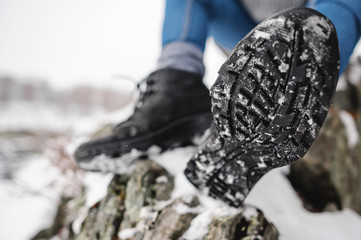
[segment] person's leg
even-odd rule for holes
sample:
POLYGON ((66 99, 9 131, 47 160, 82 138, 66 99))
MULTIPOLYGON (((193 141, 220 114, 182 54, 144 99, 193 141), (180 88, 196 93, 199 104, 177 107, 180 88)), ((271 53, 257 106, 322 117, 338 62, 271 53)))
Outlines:
POLYGON ((209 10, 208 5, 210 1, 194 0, 167 0, 163 29, 162 44, 162 52, 158 62, 158 68, 172 68, 195 73, 203 76, 205 71, 203 61, 203 53, 207 37, 208 24, 209 20, 209 10))
POLYGON ((247 12, 243 6, 237 1, 232 0, 213 0, 210 13, 209 32, 209 36, 212 36, 217 44, 218 44, 223 48, 231 51, 241 39, 249 33, 257 24, 251 17, 247 12))
POLYGON ((163 47, 170 43, 175 42, 185 42, 193 44, 199 48, 203 51, 204 49, 207 36, 207 26, 209 18, 208 10, 204 3, 199 0, 167 0, 166 5, 165 14, 162 37, 162 45, 163 47))
POLYGON ((213 37, 217 44, 229 53, 237 43, 258 24, 250 16, 241 4, 234 0, 167 0, 166 5, 166 10, 164 22, 162 43, 163 49, 158 64, 160 68, 164 68, 169 67, 192 72, 203 75, 205 70, 203 63, 203 53, 207 37, 209 36, 213 37))
POLYGON ((349 58, 352 53, 354 48, 358 41, 361 35, 361 0, 318 0, 313 4, 307 5, 318 11, 322 13, 330 19, 335 26, 338 38, 340 50, 340 75, 344 70, 348 63, 349 58))

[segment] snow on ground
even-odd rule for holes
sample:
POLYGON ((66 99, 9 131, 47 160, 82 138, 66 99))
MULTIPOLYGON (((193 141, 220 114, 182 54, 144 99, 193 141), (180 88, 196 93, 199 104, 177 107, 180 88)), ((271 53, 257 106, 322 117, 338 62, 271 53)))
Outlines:
POLYGON ((113 177, 113 174, 109 173, 105 173, 87 172, 84 177, 83 180, 84 185, 86 188, 87 193, 85 207, 90 207, 99 201, 105 196, 107 192, 107 188, 110 182, 113 177))
POLYGON ((60 194, 62 190, 64 182, 58 169, 51 164, 49 160, 40 156, 35 156, 26 160, 14 175, 12 180, 0 179, 0 232, 1 234, 0 239, 19 240, 29 239, 40 230, 50 226, 55 215, 56 209, 60 194))
MULTIPOLYGON (((259 181, 245 201, 247 210, 252 209, 251 206, 259 207, 264 213, 269 221, 274 223, 280 233, 280 240, 317 240, 321 239, 334 240, 354 240, 361 239, 361 216, 350 209, 345 209, 339 212, 311 213, 304 209, 300 200, 286 177, 287 167, 275 170, 269 173, 259 181)), ((173 198, 197 194, 203 206, 202 213, 193 220, 191 228, 182 236, 188 239, 198 239, 194 236, 203 236, 206 227, 210 221, 212 216, 217 215, 234 213, 235 209, 227 206, 220 202, 204 196, 197 192, 195 188, 188 182, 183 174, 183 171, 189 158, 194 150, 192 147, 188 147, 166 152, 159 156, 154 158, 156 162, 162 165, 169 171, 176 176, 175 181, 175 189, 173 193, 173 198)))
POLYGON ((348 144, 349 148, 354 148, 357 144, 359 140, 359 136, 355 120, 349 112, 341 110, 339 114, 340 114, 341 121, 342 121, 345 127, 348 141, 348 144))
POLYGON ((336 240, 354 240, 361 239, 361 216, 349 209, 337 212, 312 213, 304 209, 301 201, 298 197, 284 174, 286 167, 272 171, 263 177, 250 193, 245 202, 246 203, 260 208, 264 213, 268 220, 274 223, 280 233, 280 240, 302 240, 306 239, 311 240, 321 239, 336 240))
MULTIPOLYGON (((350 209, 345 209, 339 212, 311 213, 304 209, 300 200, 293 189, 286 176, 288 168, 284 168, 275 170, 269 173, 259 181, 245 201, 247 210, 252 209, 250 206, 254 206, 260 208, 264 213, 269 221, 274 223, 280 233, 280 240, 317 240, 321 239, 334 240, 354 240, 361 239, 361 216, 350 209)), ((158 156, 152 158, 158 163, 166 168, 171 173, 176 176, 175 181, 175 189, 171 198, 184 197, 194 195, 198 196, 203 206, 202 213, 193 220, 191 228, 182 236, 188 239, 196 239, 204 235, 205 229, 214 215, 229 214, 236 209, 226 206, 220 202, 204 196, 198 192, 187 180, 183 174, 187 161, 191 156, 194 150, 192 146, 168 151, 158 156)))
MULTIPOLYGON (((285 176, 287 168, 275 170, 265 176, 250 193, 246 201, 246 210, 252 212, 252 206, 260 208, 265 214, 268 220, 274 223, 281 235, 280 240, 317 240, 321 239, 338 240, 346 240, 361 239, 361 217, 349 208, 339 212, 311 213, 304 209, 301 202, 285 176)), ((13 177, 14 181, 0 179, 0 231, 5 239, 27 239, 42 228, 49 226, 54 216, 56 210, 58 199, 65 181, 63 176, 52 164, 50 159, 37 155, 25 161, 23 165, 16 171, 13 177)), ((150 156, 153 160, 166 168, 169 172, 175 176, 175 189, 172 195, 172 199, 180 197, 186 198, 195 195, 199 197, 202 204, 199 210, 201 214, 193 220, 191 228, 182 236, 187 239, 196 239, 204 235, 212 216, 223 214, 230 214, 239 211, 220 202, 207 197, 198 192, 187 180, 183 174, 183 170, 194 151, 195 147, 184 147, 165 152, 159 155, 150 156)), ((73 141, 68 144, 67 152, 72 153, 77 145, 88 135, 107 120, 114 122, 124 119, 132 113, 132 107, 130 106, 117 112, 75 121, 73 141)), ((82 179, 87 187, 87 206, 90 206, 102 198, 106 193, 106 187, 113 174, 85 173, 82 179)))
MULTIPOLYGON (((98 201, 106 194, 107 188, 113 174, 105 174, 88 172, 75 177, 60 172, 59 167, 54 165, 54 153, 38 153, 27 155, 17 155, 8 140, 0 138, 0 156, 4 153, 6 158, 0 158, 0 168, 11 169, 10 177, 5 177, 5 172, 1 171, 0 180, 0 239, 19 240, 29 239, 39 231, 50 226, 55 215, 60 195, 66 191, 76 192, 76 189, 65 189, 65 186, 69 187, 69 181, 80 179, 87 188, 86 206, 89 207, 98 201)), ((116 123, 124 120, 132 113, 133 103, 117 111, 109 113, 95 112, 87 116, 81 116, 74 114, 64 114, 55 107, 44 103, 33 105, 25 104, 15 105, 17 104, 8 105, 0 112, 0 131, 35 131, 48 131, 60 134, 72 134, 72 139, 65 148, 66 153, 72 154, 79 143, 86 139, 101 126, 107 123, 116 123)))

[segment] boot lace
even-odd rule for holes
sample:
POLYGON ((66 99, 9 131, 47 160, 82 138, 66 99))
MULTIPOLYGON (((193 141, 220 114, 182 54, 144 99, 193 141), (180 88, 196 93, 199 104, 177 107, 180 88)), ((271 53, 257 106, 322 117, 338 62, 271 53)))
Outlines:
MULTIPOLYGON (((154 86, 155 80, 150 76, 148 76, 148 77, 142 80, 138 83, 136 85, 136 89, 140 94, 137 101, 135 105, 135 108, 133 114, 129 117, 127 121, 122 122, 115 126, 115 127, 112 132, 117 132, 122 125, 130 120, 134 120, 136 122, 137 117, 138 118, 143 118, 143 117, 139 110, 142 108, 143 104, 144 101, 151 95, 155 92, 156 92, 156 88, 154 86)), ((131 82, 135 83, 134 81, 131 82)))
POLYGON ((136 110, 140 109, 143 104, 143 102, 147 97, 148 96, 152 95, 156 90, 154 86, 155 81, 151 75, 137 83, 135 79, 129 76, 125 75, 118 75, 114 77, 123 81, 128 81, 132 83, 135 87, 133 91, 132 91, 130 95, 134 96, 138 91, 140 94, 137 101, 135 105, 135 110, 136 110))
POLYGON ((137 112, 143 105, 143 103, 146 99, 148 97, 154 93, 156 92, 156 88, 154 87, 155 81, 152 77, 148 76, 150 77, 144 79, 137 84, 137 88, 140 93, 139 99, 138 100, 135 106, 135 108, 134 112, 137 112))

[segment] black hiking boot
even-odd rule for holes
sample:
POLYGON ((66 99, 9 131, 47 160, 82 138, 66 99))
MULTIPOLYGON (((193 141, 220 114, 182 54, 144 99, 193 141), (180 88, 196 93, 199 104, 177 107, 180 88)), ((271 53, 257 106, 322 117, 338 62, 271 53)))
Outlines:
POLYGON ((207 192, 211 196, 222 200, 235 207, 240 206, 249 192, 255 184, 264 174, 272 169, 290 164, 305 155, 318 134, 330 107, 338 77, 339 59, 338 42, 334 26, 328 18, 314 10, 305 8, 299 8, 279 13, 262 22, 241 41, 237 45, 228 59, 219 70, 219 76, 211 89, 213 121, 210 135, 189 162, 185 171, 187 178, 198 188, 207 192))
POLYGON ((157 146, 162 150, 166 150, 171 148, 193 144, 192 140, 195 136, 203 134, 206 129, 208 129, 212 122, 211 105, 211 101, 209 95, 209 91, 202 81, 202 77, 198 75, 174 69, 163 69, 155 72, 150 75, 138 85, 141 95, 133 114, 129 119, 121 123, 114 128, 113 133, 109 136, 84 143, 75 151, 75 158, 79 166, 85 170, 119 172, 123 171, 132 162, 142 155, 146 155, 147 150, 153 146, 157 146), (131 152, 134 148, 138 151, 131 152))

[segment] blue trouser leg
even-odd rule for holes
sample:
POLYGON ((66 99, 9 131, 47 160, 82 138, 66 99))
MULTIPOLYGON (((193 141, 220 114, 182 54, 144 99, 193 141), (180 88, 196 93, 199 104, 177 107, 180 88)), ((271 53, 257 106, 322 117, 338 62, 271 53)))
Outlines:
POLYGON ((319 0, 311 7, 327 16, 332 22, 335 26, 338 38, 340 50, 340 73, 342 73, 347 65, 350 56, 361 35, 361 0, 319 0))
MULTIPOLYGON (((215 41, 223 47, 231 50, 256 24, 251 18, 242 6, 233 0, 167 0, 164 28, 163 31, 163 47, 169 43, 180 41, 193 44, 203 51, 207 37, 210 36, 214 37, 215 41)), ((339 41, 340 49, 340 72, 343 72, 348 62, 350 56, 361 34, 361 0, 317 0, 311 7, 327 16, 335 25, 339 41)))
POLYGON ((166 10, 164 22, 162 44, 163 48, 158 63, 158 68, 173 68, 191 72, 202 75, 204 74, 203 53, 207 37, 212 36, 218 44, 227 50, 231 50, 248 32, 256 26, 256 24, 236 0, 166 0, 166 10))
POLYGON ((214 37, 215 41, 222 46, 231 50, 246 34, 256 26, 256 22, 254 22, 242 6, 234 0, 166 0, 166 10, 163 29, 163 35, 162 44, 164 46, 171 42, 184 41, 194 44, 203 50, 208 36, 214 37))
POLYGON ((223 47, 229 50, 232 50, 240 40, 250 32, 257 24, 246 11, 243 6, 236 1, 232 0, 213 0, 211 11, 211 20, 209 24, 209 35, 213 37, 216 42, 223 47))
POLYGON ((186 42, 191 43, 195 45, 203 51, 208 34, 207 34, 209 19, 209 11, 206 6, 198 0, 166 0, 166 8, 163 29, 162 47, 168 44, 174 42, 186 42))
POLYGON ((166 0, 166 9, 163 30, 162 47, 162 52, 158 61, 158 68, 171 68, 181 70, 198 74, 203 76, 205 71, 203 60, 203 53, 206 41, 208 35, 209 11, 207 6, 208 2, 201 0, 166 0))

